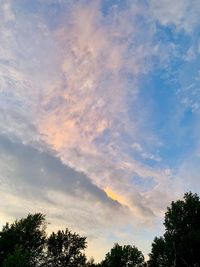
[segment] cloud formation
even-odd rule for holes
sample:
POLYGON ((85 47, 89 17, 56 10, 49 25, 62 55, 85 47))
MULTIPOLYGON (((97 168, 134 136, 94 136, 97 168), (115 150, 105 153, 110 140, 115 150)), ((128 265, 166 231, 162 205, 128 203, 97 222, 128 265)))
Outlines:
POLYGON ((0 115, 1 175, 2 193, 4 197, 3 217, 15 214, 12 207, 10 211, 6 203, 14 201, 20 205, 14 209, 18 215, 22 206, 27 212, 36 194, 38 198, 34 206, 38 207, 39 200, 42 204, 41 210, 45 211, 56 224, 64 222, 69 212, 71 220, 67 219, 71 227, 78 227, 89 235, 97 237, 103 228, 110 229, 110 218, 115 217, 117 222, 112 225, 114 236, 120 236, 119 224, 129 225, 129 220, 134 235, 141 225, 153 231, 170 201, 180 195, 184 191, 183 181, 176 176, 180 166, 175 166, 176 156, 172 156, 174 162, 170 161, 174 146, 183 151, 181 156, 176 152, 180 160, 184 159, 189 150, 185 145, 187 134, 182 124, 189 117, 185 110, 190 107, 194 113, 198 111, 198 63, 194 67, 192 84, 195 84, 191 93, 191 85, 185 74, 193 63, 198 61, 199 51, 197 33, 200 6, 198 1, 161 1, 126 1, 116 4, 105 1, 41 1, 3 0, 0 9, 0 72, 0 115), (81 218, 83 229, 76 224, 77 217, 81 218), (162 91, 166 78, 168 82, 168 90, 162 91), (180 50, 179 37, 186 39, 180 50), (191 38, 196 39, 191 45, 186 42, 191 38), (95 225, 95 232, 86 232, 95 225), (95 210, 90 204, 95 203, 95 210))
POLYGON ((75 230, 78 229, 83 234, 88 236, 89 240, 93 240, 105 227, 108 229, 112 227, 112 219, 115 217, 116 225, 120 226, 127 220, 129 216, 127 207, 120 205, 120 203, 109 198, 105 192, 91 182, 91 180, 82 173, 75 171, 62 163, 59 159, 47 152, 41 152, 34 148, 10 140, 3 136, 0 136, 0 149, 1 173, 0 177, 1 191, 1 224, 14 218, 19 218, 30 212, 32 213, 41 212, 46 214, 51 224, 48 228, 53 230, 68 227, 75 230))
POLYGON ((185 0, 178 0, 175 2, 171 0, 167 0, 161 1, 152 0, 150 3, 152 9, 152 13, 153 15, 161 24, 166 25, 174 25, 177 29, 178 30, 183 30, 189 33, 190 33, 196 29, 199 25, 199 21, 198 16, 199 18, 200 8, 199 1, 197 0, 191 0, 193 1, 185 0))

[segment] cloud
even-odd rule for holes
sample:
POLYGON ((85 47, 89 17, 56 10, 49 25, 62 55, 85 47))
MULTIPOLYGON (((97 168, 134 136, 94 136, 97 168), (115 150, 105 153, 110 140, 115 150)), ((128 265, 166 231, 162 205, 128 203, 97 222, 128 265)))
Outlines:
POLYGON ((15 18, 15 16, 12 10, 11 3, 12 2, 8 0, 6 1, 2 1, 2 8, 4 20, 7 22, 13 21, 15 18))
POLYGON ((49 231, 67 227, 82 234, 88 236, 89 240, 102 238, 101 232, 105 229, 107 231, 113 227, 118 227, 129 219, 128 208, 108 197, 105 192, 93 184, 89 178, 82 173, 73 170, 62 163, 59 159, 47 152, 41 152, 34 148, 10 140, 4 136, 0 136, 0 161, 1 207, 1 223, 25 216, 28 213, 41 212, 47 215, 47 219, 52 224, 48 227, 49 231))
POLYGON ((200 193, 199 190, 199 183, 200 185, 199 178, 199 167, 198 169, 199 163, 199 155, 198 157, 194 157, 194 156, 190 159, 188 159, 188 162, 184 162, 180 167, 178 174, 180 181, 182 181, 183 192, 190 191, 191 191, 198 194, 200 193))
POLYGON ((152 13, 154 17, 155 18, 162 24, 166 26, 169 25, 174 25, 177 29, 178 30, 183 30, 187 32, 187 33, 191 33, 199 26, 199 22, 200 4, 198 0, 194 0, 190 1, 188 0, 178 0, 175 2, 171 0, 167 0, 161 1, 151 0, 150 3, 152 9, 152 13))
MULTIPOLYGON (((144 179, 152 176, 159 182, 165 175, 162 170, 155 170, 138 162, 129 156, 126 151, 127 144, 123 139, 123 134, 128 134, 133 143, 136 138, 138 128, 137 121, 130 121, 127 106, 127 98, 131 93, 133 104, 137 97, 138 88, 137 79, 148 70, 148 60, 154 52, 150 34, 143 30, 140 34, 141 28, 136 19, 145 7, 139 6, 135 12, 133 5, 130 10, 111 12, 108 17, 102 14, 97 2, 89 5, 77 4, 67 19, 63 21, 63 26, 55 30, 54 35, 61 47, 60 51, 60 73, 62 73, 62 79, 59 78, 55 85, 53 84, 44 92, 40 101, 40 114, 37 126, 45 141, 53 147, 65 163, 86 173, 99 186, 104 189, 108 186, 115 192, 128 198, 129 205, 133 208, 134 215, 141 218, 142 212, 145 219, 148 208, 144 206, 145 196, 140 194, 131 179, 133 172, 144 179), (142 41, 138 41, 141 34, 149 36, 145 45, 142 41), (129 78, 133 82, 130 88, 129 78), (118 12, 116 21, 115 18, 116 12, 118 12)), ((152 154, 143 152, 143 157, 157 159, 152 154)), ((149 215, 154 212, 149 210, 149 215)))
MULTIPOLYGON (((136 219, 152 220, 157 205, 154 201, 155 207, 149 204, 149 199, 153 194, 153 188, 146 188, 146 192, 141 192, 132 177, 139 176, 144 180, 150 177, 155 181, 155 190, 164 190, 162 185, 171 181, 164 169, 156 169, 135 159, 135 155, 128 152, 129 146, 142 142, 150 133, 142 134, 138 120, 132 120, 129 115, 128 101, 131 97, 131 105, 136 105, 140 78, 151 70, 151 57, 155 55, 155 47, 153 43, 154 29, 148 19, 144 20, 139 18, 146 15, 146 7, 142 4, 133 3, 123 10, 114 5, 107 14, 102 14, 100 2, 77 2, 76 5, 70 4, 68 16, 61 16, 59 23, 49 24, 51 4, 45 5, 47 13, 39 13, 35 7, 35 14, 19 1, 18 13, 12 10, 14 18, 11 25, 7 24, 5 19, 2 28, 4 32, 9 31, 9 39, 2 34, 3 47, 9 54, 9 58, 2 53, 1 69, 3 73, 1 97, 3 103, 2 108, 1 128, 2 133, 17 138, 22 142, 44 150, 45 146, 51 148, 54 154, 61 159, 63 163, 79 171, 84 172, 100 188, 105 191, 107 187, 118 195, 122 195, 126 200, 136 219)), ((157 161, 158 157, 142 145, 142 158, 157 161)), ((136 110, 141 114, 142 110, 136 110)))
MULTIPOLYGON (((1 73, 0 86, 0 127, 2 156, 2 193, 4 197, 4 216, 9 216, 22 207, 27 211, 36 207, 47 213, 54 225, 65 224, 66 218, 72 218, 67 222, 74 228, 78 227, 82 232, 95 228, 88 235, 95 238, 100 234, 102 227, 110 229, 110 221, 113 217, 125 224, 130 218, 132 227, 145 227, 149 229, 159 220, 171 200, 181 192, 181 185, 174 175, 174 170, 166 164, 159 151, 173 144, 159 136, 161 129, 155 129, 152 109, 153 97, 162 102, 161 97, 157 99, 157 90, 152 97, 146 93, 152 90, 151 77, 156 70, 165 68, 168 76, 172 58, 185 60, 175 41, 157 40, 159 36, 157 21, 164 26, 175 25, 177 30, 183 30, 189 34, 197 28, 198 2, 193 0, 187 17, 189 1, 164 1, 160 2, 152 0, 148 4, 142 1, 125 1, 121 4, 111 4, 106 8, 104 1, 30 1, 28 5, 25 1, 4 1, 0 14, 0 69, 1 73), (6 201, 16 203, 17 208, 8 207, 6 201)), ((193 55, 188 48, 184 47, 187 52, 187 59, 193 60, 193 55)), ((119 236, 119 225, 114 226, 115 236, 119 236)), ((162 84, 155 84, 160 93, 162 84)), ((174 117, 167 125, 165 129, 175 121, 174 117)), ((158 116, 165 112, 163 108, 158 116)))
MULTIPOLYGON (((51 223, 48 227, 48 231, 63 229, 67 227, 88 237, 88 241, 93 243, 95 239, 100 245, 103 238, 103 231, 117 231, 117 228, 128 222, 130 218, 128 207, 122 205, 108 196, 105 192, 91 182, 89 178, 82 173, 75 171, 71 168, 63 164, 60 159, 52 155, 51 151, 39 151, 35 148, 16 142, 9 140, 7 137, 0 135, 0 174, 1 214, 1 224, 5 224, 6 221, 11 221, 16 218, 20 218, 29 213, 41 212, 47 215, 47 220, 51 223)), ((89 255, 94 255, 94 248, 90 246, 88 251, 89 255)), ((98 257, 102 257, 106 250, 101 247, 101 254, 97 253, 98 257)))
POLYGON ((24 194, 26 194, 29 190, 24 190, 26 187, 30 189, 30 194, 35 194, 37 191, 41 199, 45 194, 45 190, 51 190, 60 191, 81 200, 94 201, 107 204, 105 205, 112 208, 120 209, 120 204, 108 198, 104 191, 103 191, 92 183, 89 178, 82 173, 77 172, 63 164, 59 159, 51 155, 51 153, 43 152, 31 147, 11 141, 1 135, 0 139, 1 153, 2 163, 1 174, 6 181, 16 186, 23 186, 24 194), (6 168, 10 163, 10 169, 6 168))

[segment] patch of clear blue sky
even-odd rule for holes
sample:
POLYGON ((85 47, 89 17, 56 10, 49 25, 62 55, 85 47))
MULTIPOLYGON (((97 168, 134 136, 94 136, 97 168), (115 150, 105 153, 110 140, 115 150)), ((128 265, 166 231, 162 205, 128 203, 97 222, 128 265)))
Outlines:
MULTIPOLYGON (((174 167, 178 165, 185 156, 193 150, 196 144, 196 141, 194 137, 195 126, 198 118, 190 106, 187 107, 182 104, 178 93, 177 92, 182 90, 187 83, 181 76, 194 79, 193 73, 198 71, 197 64, 190 69, 185 67, 187 65, 183 58, 191 45, 191 38, 183 32, 177 32, 172 26, 164 27, 158 24, 157 25, 157 33, 155 36, 155 42, 160 42, 163 46, 167 48, 169 44, 174 44, 175 48, 168 63, 163 67, 159 62, 157 58, 154 59, 157 64, 153 72, 145 76, 141 77, 141 80, 137 103, 133 104, 129 111, 130 118, 142 108, 145 110, 139 114, 144 117, 142 119, 147 124, 149 128, 157 137, 161 144, 159 148, 159 155, 162 159, 162 162, 170 167, 174 167)), ((153 160, 145 159, 144 162, 151 165, 153 164, 153 160)))
POLYGON ((170 85, 164 81, 162 79, 157 73, 153 78, 152 76, 152 82, 148 89, 142 92, 142 97, 147 99, 151 99, 152 103, 151 112, 153 118, 151 127, 158 137, 162 144, 160 148, 160 155, 163 160, 170 165, 177 164, 179 160, 191 151, 195 145, 195 141, 193 138, 193 132, 196 120, 195 114, 192 111, 190 107, 186 108, 180 104, 179 100, 177 97, 176 90, 177 90, 176 86, 170 88, 170 85))

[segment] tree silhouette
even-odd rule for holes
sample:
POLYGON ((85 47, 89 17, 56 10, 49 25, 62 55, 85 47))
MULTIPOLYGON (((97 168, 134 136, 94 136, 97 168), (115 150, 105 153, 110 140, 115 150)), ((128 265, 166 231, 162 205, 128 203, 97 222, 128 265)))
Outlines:
POLYGON ((46 229, 45 215, 38 213, 33 215, 29 214, 26 218, 16 221, 12 224, 6 224, 0 233, 0 267, 86 267, 86 258, 82 251, 86 248, 86 237, 81 237, 77 233, 72 233, 67 229, 64 231, 58 231, 55 235, 54 231, 48 239, 45 231, 46 229))
POLYGON ((152 248, 150 256, 150 258, 148 266, 151 267, 155 267, 159 266, 166 267, 170 266, 169 262, 170 262, 168 253, 167 248, 167 247, 166 243, 163 237, 158 238, 156 237, 153 242, 152 244, 152 248))
POLYGON ((90 261, 87 261, 86 266, 89 267, 95 267, 99 266, 100 267, 100 265, 95 263, 94 258, 93 257, 88 260, 90 261))
POLYGON ((29 261, 29 254, 25 251, 18 247, 17 246, 12 254, 8 254, 6 259, 5 259, 3 263, 3 267, 28 267, 30 266, 29 261))
POLYGON ((19 256, 23 254, 27 261, 30 267, 34 266, 38 266, 38 262, 42 261, 43 254, 43 250, 45 245, 46 239, 45 226, 46 228, 45 219, 45 215, 38 213, 33 215, 30 214, 24 219, 17 221, 10 225, 8 223, 5 225, 0 233, 0 267, 3 263, 5 261, 8 263, 4 263, 8 265, 12 258, 21 257, 19 256))
POLYGON ((175 266, 177 267, 192 266, 190 267, 200 266, 200 204, 200 200, 197 194, 192 194, 191 192, 185 194, 183 200, 173 201, 170 207, 168 207, 165 216, 164 224, 166 230, 161 243, 161 239, 155 239, 152 247, 152 251, 150 255, 149 266, 175 266), (155 264, 155 259, 158 261, 155 264), (160 263, 159 259, 161 260, 162 264, 160 263))
POLYGON ((144 262, 144 257, 141 251, 140 251, 134 246, 127 245, 123 246, 120 246, 120 245, 116 243, 109 253, 107 253, 105 259, 102 263, 102 267, 127 267, 142 266, 142 265, 144 262))
POLYGON ((85 266, 86 262, 86 258, 84 254, 82 252, 86 247, 86 238, 84 237, 80 237, 79 235, 75 233, 71 233, 67 228, 64 232, 59 230, 56 234, 53 232, 47 241, 47 262, 49 267, 63 267, 61 266, 70 267, 80 267, 85 266))
MULTIPOLYGON (((100 263, 96 264, 93 259, 87 260, 84 251, 87 246, 86 237, 81 237, 78 233, 73 233, 69 230, 54 232, 47 238, 45 215, 38 213, 32 215, 30 214, 25 218, 18 220, 11 224, 7 223, 0 232, 0 267, 133 267, 146 266, 142 252, 134 246, 127 245, 121 246, 116 242, 113 247, 106 255, 104 260, 100 263)), ((171 203, 166 212, 164 221, 165 231, 163 237, 156 237, 152 244, 152 249, 149 255, 148 267, 200 267, 200 200, 197 194, 186 193, 183 199, 171 203)))

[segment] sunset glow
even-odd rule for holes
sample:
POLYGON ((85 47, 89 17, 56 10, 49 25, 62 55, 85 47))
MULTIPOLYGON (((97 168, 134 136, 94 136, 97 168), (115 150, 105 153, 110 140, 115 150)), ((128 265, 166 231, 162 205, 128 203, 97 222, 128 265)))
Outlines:
POLYGON ((196 0, 143 0, 93 0, 46 0, 0 0, 0 194, 1 198, 0 211, 0 226, 12 219, 19 218, 33 212, 44 212, 51 223, 50 229, 58 229, 67 227, 88 237, 88 255, 93 256, 98 263, 115 242, 133 244, 139 247, 147 257, 154 236, 163 233, 163 217, 168 205, 189 190, 200 194, 199 168, 200 164, 200 42, 200 1, 196 0))

